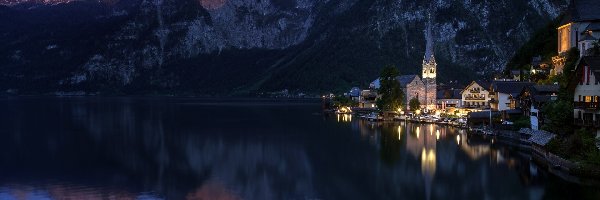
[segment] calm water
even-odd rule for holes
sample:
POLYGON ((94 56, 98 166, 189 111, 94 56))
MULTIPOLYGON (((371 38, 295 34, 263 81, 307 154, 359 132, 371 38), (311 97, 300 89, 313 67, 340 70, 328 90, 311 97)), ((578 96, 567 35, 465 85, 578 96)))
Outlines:
POLYGON ((183 99, 149 98, 41 98, 0 98, 0 199, 600 199, 599 189, 565 183, 538 168, 526 156, 482 139, 469 138, 459 129, 438 126, 397 123, 372 124, 348 116, 322 115, 319 104, 294 104, 183 99))

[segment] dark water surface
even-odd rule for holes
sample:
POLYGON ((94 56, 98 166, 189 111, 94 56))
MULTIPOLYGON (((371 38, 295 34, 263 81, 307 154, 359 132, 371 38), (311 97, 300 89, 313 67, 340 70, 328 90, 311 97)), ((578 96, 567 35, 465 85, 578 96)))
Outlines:
POLYGON ((30 97, 0 99, 0 199, 600 199, 599 189, 566 183, 537 168, 526 155, 478 138, 468 138, 463 131, 450 127, 396 123, 368 123, 348 116, 326 115, 321 113, 319 104, 248 102, 162 98, 69 98, 30 97))

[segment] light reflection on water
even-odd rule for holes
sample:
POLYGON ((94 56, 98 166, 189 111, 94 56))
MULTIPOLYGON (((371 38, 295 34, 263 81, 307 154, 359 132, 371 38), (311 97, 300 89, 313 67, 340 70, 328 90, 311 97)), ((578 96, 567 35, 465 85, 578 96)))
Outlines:
POLYGON ((348 115, 322 115, 318 104, 298 104, 229 102, 225 104, 191 99, 128 98, 18 98, 0 100, 0 151, 0 199, 258 199, 537 199, 550 195, 561 198, 561 194, 547 188, 579 187, 550 179, 545 172, 512 152, 500 147, 492 147, 488 141, 467 136, 465 132, 456 128, 405 123, 370 123, 348 115))

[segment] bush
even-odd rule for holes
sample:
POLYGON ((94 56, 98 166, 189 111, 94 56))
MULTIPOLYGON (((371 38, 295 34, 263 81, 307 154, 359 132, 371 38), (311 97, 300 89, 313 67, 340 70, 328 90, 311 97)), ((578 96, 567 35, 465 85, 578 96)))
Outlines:
POLYGON ((583 163, 581 164, 600 166, 600 150, 597 149, 596 144, 596 139, 593 134, 588 131, 584 129, 580 129, 574 134, 566 136, 557 137, 552 140, 546 145, 546 149, 550 152, 559 156, 563 158, 575 161, 583 163))

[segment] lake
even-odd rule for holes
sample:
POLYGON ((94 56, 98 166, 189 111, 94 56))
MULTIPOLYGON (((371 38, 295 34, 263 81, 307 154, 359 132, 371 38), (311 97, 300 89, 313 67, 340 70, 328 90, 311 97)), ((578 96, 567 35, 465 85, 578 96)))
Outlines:
POLYGON ((348 115, 323 114, 319 103, 254 101, 225 99, 71 97, 3 97, 0 101, 0 199, 302 199, 586 199, 600 199, 599 187, 581 186, 565 182, 533 164, 527 155, 482 138, 468 137, 464 131, 457 128, 427 124, 393 123, 370 123, 348 115))

